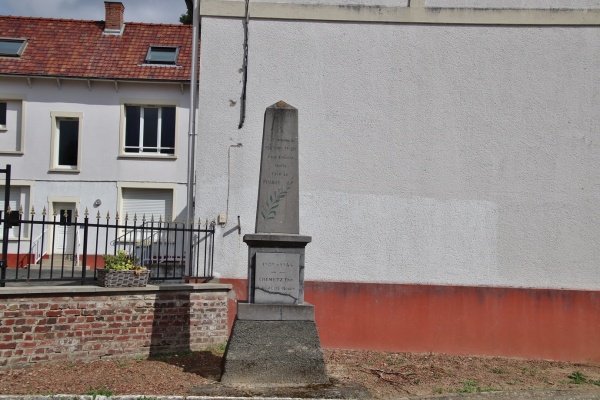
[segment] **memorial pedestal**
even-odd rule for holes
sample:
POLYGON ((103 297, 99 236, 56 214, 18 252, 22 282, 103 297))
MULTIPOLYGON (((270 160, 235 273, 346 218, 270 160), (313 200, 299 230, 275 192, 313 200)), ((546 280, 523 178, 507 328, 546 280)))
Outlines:
POLYGON ((314 308, 311 304, 293 305, 278 305, 239 303, 237 316, 233 326, 224 358, 221 382, 231 386, 304 386, 329 383, 326 371, 321 347, 314 319, 314 308))
POLYGON ((224 357, 222 383, 234 386, 302 386, 329 383, 326 371, 319 338, 314 319, 314 306, 304 303, 304 248, 312 240, 309 236, 286 234, 249 234, 244 236, 244 241, 249 245, 248 285, 249 303, 238 303, 237 313, 224 357))

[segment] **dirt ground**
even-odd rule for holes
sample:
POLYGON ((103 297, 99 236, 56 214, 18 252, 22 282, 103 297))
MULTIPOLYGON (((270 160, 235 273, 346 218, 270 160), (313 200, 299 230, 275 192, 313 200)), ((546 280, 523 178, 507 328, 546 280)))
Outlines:
MULTIPOLYGON (((348 350, 325 350, 324 354, 329 374, 335 386, 350 386, 361 389, 352 396, 382 399, 452 393, 473 393, 491 391, 539 390, 553 390, 573 388, 600 393, 600 365, 532 360, 523 360, 492 357, 470 357, 433 354, 394 353, 348 350)), ((151 359, 123 359, 101 360, 87 363, 77 362, 64 362, 57 364, 42 364, 23 369, 0 370, 0 394, 46 394, 165 395, 202 395, 202 389, 210 387, 218 391, 222 351, 216 349, 212 351, 177 354, 151 359)), ((276 395, 292 395, 311 398, 310 394, 280 393, 276 395)), ((245 392, 236 395, 252 395, 257 393, 245 392)))

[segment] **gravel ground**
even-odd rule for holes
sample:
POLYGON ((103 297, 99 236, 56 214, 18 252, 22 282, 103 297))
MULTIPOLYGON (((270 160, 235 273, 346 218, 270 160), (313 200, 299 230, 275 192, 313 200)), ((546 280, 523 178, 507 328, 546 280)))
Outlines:
MULTIPOLYGON (((544 390, 550 395, 551 391, 569 389, 600 397, 600 365, 531 360, 510 359, 495 357, 472 357, 431 354, 396 353, 349 350, 325 350, 324 354, 329 374, 335 386, 357 389, 352 397, 367 397, 381 399, 439 395, 461 396, 470 393, 502 391, 544 390)), ((63 362, 55 364, 42 364, 23 369, 0 370, 0 395, 68 394, 143 395, 147 396, 170 395, 202 395, 203 389, 212 388, 212 395, 232 395, 217 383, 220 372, 222 352, 216 350, 172 355, 150 359, 114 359, 89 362, 63 362)), ((292 390, 273 394, 282 397, 311 397, 309 388, 302 393, 292 390)), ((235 395, 257 395, 251 391, 243 391, 235 395)))

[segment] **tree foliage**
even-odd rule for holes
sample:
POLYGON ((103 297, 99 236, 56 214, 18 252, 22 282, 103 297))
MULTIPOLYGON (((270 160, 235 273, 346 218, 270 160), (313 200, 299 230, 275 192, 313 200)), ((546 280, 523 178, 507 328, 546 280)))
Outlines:
POLYGON ((179 21, 183 24, 192 24, 193 22, 193 0, 185 0, 187 11, 185 14, 181 14, 179 21))

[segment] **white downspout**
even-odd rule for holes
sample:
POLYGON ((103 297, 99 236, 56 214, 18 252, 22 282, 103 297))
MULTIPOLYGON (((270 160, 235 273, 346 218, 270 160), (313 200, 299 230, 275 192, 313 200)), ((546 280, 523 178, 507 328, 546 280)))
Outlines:
MULTIPOLYGON (((194 219, 195 175, 196 162, 195 158, 196 146, 196 114, 198 94, 197 90, 198 84, 198 70, 199 16, 199 0, 193 0, 192 47, 191 73, 190 82, 190 105, 188 135, 188 149, 187 204, 186 222, 188 226, 192 226, 194 219)), ((189 275, 192 271, 191 268, 193 264, 192 244, 193 237, 192 232, 189 232, 186 239, 188 254, 186 256, 186 270, 189 275)))

